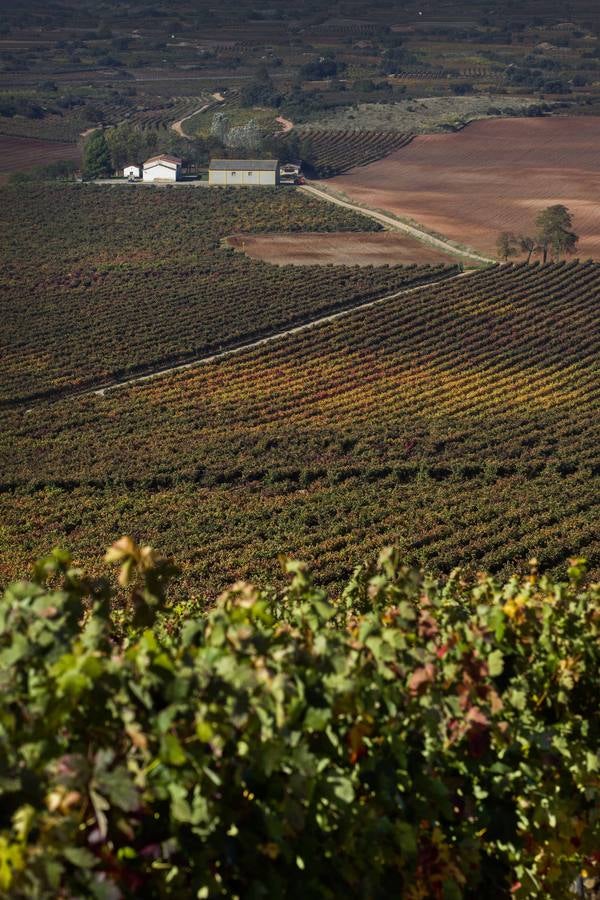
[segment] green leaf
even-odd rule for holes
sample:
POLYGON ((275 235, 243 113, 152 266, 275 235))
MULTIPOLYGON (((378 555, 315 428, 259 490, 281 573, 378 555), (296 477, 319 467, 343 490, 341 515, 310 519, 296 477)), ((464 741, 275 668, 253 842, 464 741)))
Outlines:
POLYGON ((63 856, 71 863, 79 868, 89 869, 94 867, 98 864, 99 860, 91 851, 86 848, 80 847, 68 847, 63 850, 63 856))
POLYGON ((210 724, 204 720, 200 719, 196 721, 196 733, 200 741, 206 743, 210 742, 213 737, 214 733, 213 729, 210 724))
POLYGON ((187 758, 179 739, 174 735, 169 733, 163 736, 161 743, 161 758, 170 765, 177 766, 181 766, 185 764, 187 758))
POLYGON ((30 644, 26 637, 17 632, 13 635, 11 645, 0 654, 0 667, 8 669, 13 666, 29 653, 30 644))
POLYGON ((398 843, 404 855, 414 857, 417 852, 417 842, 416 829, 408 823, 399 821, 395 825, 395 830, 398 843))
POLYGON ((350 779, 340 777, 333 782, 333 789, 334 795, 343 802, 349 804, 353 802, 355 797, 355 793, 354 788, 350 779))
POLYGON ((122 765, 111 771, 102 773, 96 779, 100 792, 107 796, 112 804, 124 811, 130 812, 137 810, 140 804, 139 795, 130 775, 122 765))
POLYGON ((307 712, 304 719, 304 726, 307 730, 318 731, 323 731, 330 720, 332 714, 330 708, 320 708, 310 707, 307 712))
POLYGON ((488 655, 488 667, 490 676, 493 677, 499 676, 502 672, 504 667, 504 658, 502 653, 500 650, 496 650, 488 655))

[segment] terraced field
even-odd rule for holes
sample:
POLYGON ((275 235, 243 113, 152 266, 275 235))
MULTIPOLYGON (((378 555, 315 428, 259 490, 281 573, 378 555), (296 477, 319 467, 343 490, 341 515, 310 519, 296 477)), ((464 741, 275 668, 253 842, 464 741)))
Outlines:
MULTIPOLYGON (((118 102, 109 98, 98 98, 93 103, 103 124, 114 125, 127 121, 145 129, 167 130, 175 122, 197 110, 212 98, 209 94, 198 96, 159 96, 143 94, 125 104, 122 99, 118 102)), ((85 117, 85 109, 81 106, 76 106, 61 113, 50 112, 39 119, 29 119, 22 116, 5 117, 0 115, 0 136, 6 136, 75 143, 95 122, 85 117)))
POLYGON ((600 547, 597 534, 600 419, 598 378, 600 265, 563 263, 554 265, 496 267, 418 291, 268 346, 174 377, 107 395, 2 412, 0 422, 1 498, 0 573, 13 575, 26 558, 59 542, 79 548, 84 559, 95 566, 97 549, 122 533, 131 533, 180 554, 185 586, 192 595, 217 593, 227 581, 242 577, 278 578, 277 556, 282 552, 309 560, 323 580, 338 584, 356 564, 388 542, 400 546, 408 561, 421 562, 436 571, 448 571, 459 562, 511 574, 535 555, 543 567, 562 572, 569 554, 587 554, 594 578, 600 574, 600 547))

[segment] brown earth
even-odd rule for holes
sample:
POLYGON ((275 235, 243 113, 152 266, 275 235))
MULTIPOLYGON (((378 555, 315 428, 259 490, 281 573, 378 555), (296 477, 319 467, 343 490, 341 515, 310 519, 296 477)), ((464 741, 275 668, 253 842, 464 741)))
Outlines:
POLYGON ((64 160, 72 160, 76 162, 81 162, 81 149, 77 144, 48 141, 30 138, 9 136, 0 134, 0 183, 5 182, 11 173, 21 171, 26 171, 41 165, 64 160))
POLYGON ((435 134, 418 136, 408 145, 382 160, 330 180, 330 185, 354 201, 410 218, 432 231, 485 253, 494 253, 498 233, 505 230, 531 234, 538 210, 560 202, 573 212, 575 230, 580 236, 578 257, 600 259, 600 117, 543 118, 478 121, 456 134, 435 134))
POLYGON ((280 265, 290 264, 301 265, 321 264, 379 266, 390 264, 431 264, 456 262, 456 258, 430 247, 406 235, 389 232, 374 233, 339 233, 241 234, 231 236, 225 241, 228 245, 246 253, 249 257, 280 265))

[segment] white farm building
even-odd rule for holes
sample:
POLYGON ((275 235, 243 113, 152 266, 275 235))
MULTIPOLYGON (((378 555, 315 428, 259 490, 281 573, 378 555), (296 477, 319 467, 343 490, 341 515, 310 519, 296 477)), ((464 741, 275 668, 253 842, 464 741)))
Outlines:
POLYGON ((182 160, 178 157, 167 155, 159 155, 148 160, 144 163, 143 170, 143 182, 176 182, 181 177, 181 170, 182 160))
POLYGON ((209 171, 209 185, 226 186, 277 186, 280 181, 280 169, 278 160, 235 159, 213 159, 210 164, 209 171))
POLYGON ((136 178, 136 179, 141 177, 141 168, 136 165, 129 165, 124 167, 123 173, 124 177, 129 178, 136 178))

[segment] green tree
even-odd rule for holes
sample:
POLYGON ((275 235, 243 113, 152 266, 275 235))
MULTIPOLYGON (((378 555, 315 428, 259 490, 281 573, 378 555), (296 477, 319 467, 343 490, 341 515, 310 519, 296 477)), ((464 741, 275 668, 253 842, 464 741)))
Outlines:
POLYGON ((142 162, 155 151, 158 142, 156 130, 143 131, 130 123, 124 123, 106 132, 106 139, 110 152, 112 167, 117 170, 128 164, 136 164, 142 162))
POLYGON ((86 142, 84 149, 84 173, 87 178, 96 178, 110 175, 113 170, 109 146, 104 132, 100 130, 96 130, 90 136, 86 142))
POLYGON ((496 244, 498 256, 505 261, 518 254, 517 240, 515 236, 512 232, 502 231, 499 236, 496 244))
POLYGON ((543 254, 543 262, 547 261, 549 253, 557 260, 563 255, 575 252, 579 237, 573 230, 572 216, 568 208, 561 204, 556 204, 540 212, 536 218, 535 223, 537 229, 536 240, 543 254))
POLYGON ((519 236, 519 248, 522 253, 527 253, 527 263, 530 263, 532 254, 536 251, 537 247, 535 238, 525 235, 519 236))

